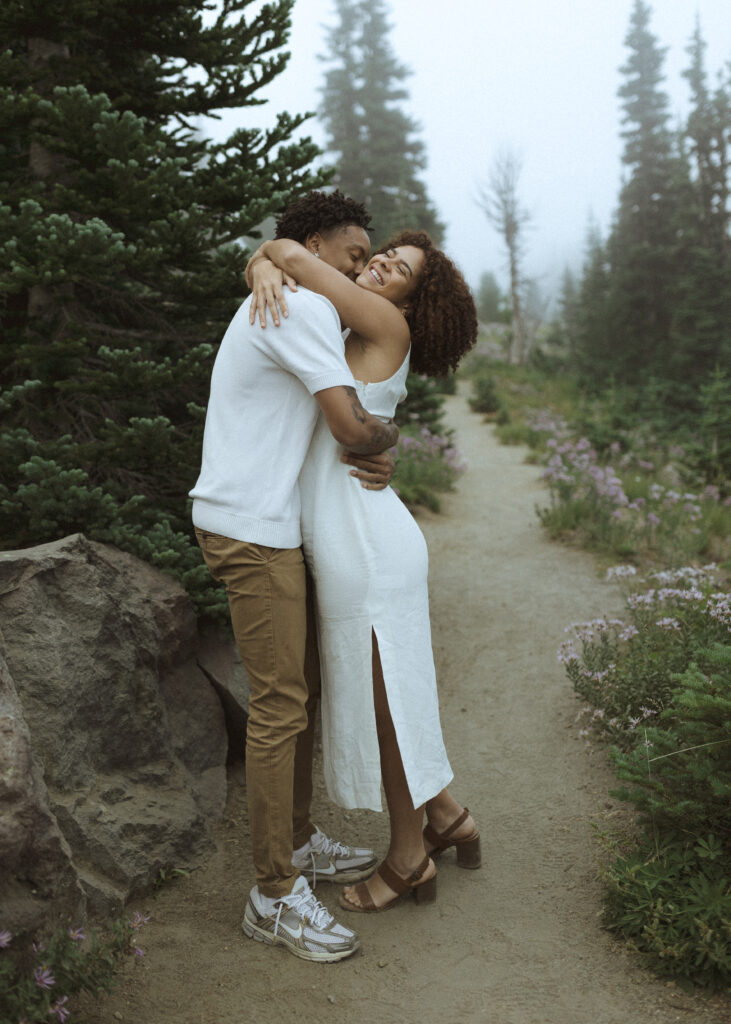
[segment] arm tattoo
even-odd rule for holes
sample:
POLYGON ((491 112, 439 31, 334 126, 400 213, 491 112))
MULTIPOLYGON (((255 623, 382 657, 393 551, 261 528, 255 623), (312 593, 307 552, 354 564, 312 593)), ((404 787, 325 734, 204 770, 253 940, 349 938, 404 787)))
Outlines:
POLYGON ((354 388, 347 386, 342 386, 351 400, 351 409, 354 417, 358 423, 369 428, 369 439, 360 444, 349 446, 349 450, 357 454, 366 454, 379 453, 395 444, 399 435, 399 431, 393 421, 383 422, 366 411, 360 402, 354 388))
POLYGON ((362 424, 366 422, 366 413, 359 400, 355 388, 348 386, 343 386, 346 393, 351 400, 351 406, 355 419, 362 424))

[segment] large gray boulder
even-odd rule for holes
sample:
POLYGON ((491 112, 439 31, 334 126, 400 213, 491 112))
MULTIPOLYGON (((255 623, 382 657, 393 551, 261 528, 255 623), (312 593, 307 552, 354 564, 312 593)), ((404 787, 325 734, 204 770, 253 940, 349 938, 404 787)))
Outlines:
POLYGON ((176 582, 147 564, 113 548, 76 535, 31 549, 0 553, 0 904, 4 908, 0 926, 19 931, 51 916, 80 918, 87 910, 107 914, 117 911, 128 898, 150 886, 165 867, 189 868, 200 862, 211 848, 210 825, 223 814, 229 734, 245 728, 246 686, 230 644, 209 633, 201 644, 188 596, 176 582), (227 728, 224 703, 233 719, 227 728))

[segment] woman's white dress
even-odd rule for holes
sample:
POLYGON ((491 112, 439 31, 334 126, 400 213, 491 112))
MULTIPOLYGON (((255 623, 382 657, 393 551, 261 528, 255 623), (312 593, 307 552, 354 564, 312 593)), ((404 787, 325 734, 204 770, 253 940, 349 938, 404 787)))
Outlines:
MULTIPOLYGON (((363 488, 340 460, 342 450, 320 414, 300 478, 303 541, 306 559, 316 586, 319 643, 322 678, 322 710, 324 773, 329 794, 340 806, 381 810, 381 773, 373 699, 372 668, 372 629, 376 634, 388 700, 411 797, 416 808, 449 784, 452 774, 443 743, 431 641, 427 586, 428 553, 421 530, 393 490, 372 491, 363 488)), ((356 385, 361 404, 373 415, 389 419, 405 393, 408 359, 388 381, 356 385)))

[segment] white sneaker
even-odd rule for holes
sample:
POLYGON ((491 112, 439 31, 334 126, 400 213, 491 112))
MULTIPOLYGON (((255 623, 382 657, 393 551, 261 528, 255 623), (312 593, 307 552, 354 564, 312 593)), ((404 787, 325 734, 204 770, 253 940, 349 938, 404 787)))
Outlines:
POLYGON ((327 880, 346 884, 350 884, 370 877, 376 867, 377 859, 373 850, 366 848, 353 848, 329 838, 317 827, 315 832, 306 844, 293 853, 292 862, 310 881, 314 887, 318 880, 327 880))
POLYGON ((258 941, 273 945, 282 944, 296 956, 306 960, 318 962, 335 962, 350 956, 360 948, 360 940, 355 932, 339 924, 313 894, 305 878, 299 876, 290 894, 274 901, 265 900, 255 886, 251 891, 242 924, 244 934, 258 941))

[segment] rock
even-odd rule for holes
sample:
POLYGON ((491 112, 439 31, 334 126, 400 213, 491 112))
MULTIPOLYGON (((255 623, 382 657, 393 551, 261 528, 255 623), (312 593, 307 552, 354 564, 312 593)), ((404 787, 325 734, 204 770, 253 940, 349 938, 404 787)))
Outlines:
POLYGON ((32 887, 46 900, 53 902, 57 915, 72 914, 84 907, 84 895, 71 864, 71 852, 50 808, 48 794, 40 768, 33 758, 30 735, 13 681, 4 658, 0 654, 0 867, 0 905, 2 909, 2 927, 17 932, 36 929, 43 916, 42 908, 31 892, 32 887))
POLYGON ((230 650, 217 651, 215 636, 207 636, 203 663, 216 668, 208 673, 200 667, 195 615, 185 592, 174 580, 130 555, 75 535, 31 549, 0 554, 0 731, 3 740, 0 771, 0 904, 11 904, 10 919, 5 911, 1 926, 20 931, 42 911, 78 918, 88 909, 107 915, 154 882, 163 867, 195 867, 211 848, 210 824, 223 814, 226 791, 227 728, 219 691, 241 689, 230 650))
POLYGON ((229 741, 229 760, 243 759, 250 692, 250 686, 248 677, 235 644, 231 642, 225 642, 218 631, 207 630, 202 633, 197 659, 199 666, 210 681, 220 700, 225 712, 229 741))

